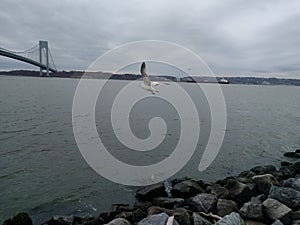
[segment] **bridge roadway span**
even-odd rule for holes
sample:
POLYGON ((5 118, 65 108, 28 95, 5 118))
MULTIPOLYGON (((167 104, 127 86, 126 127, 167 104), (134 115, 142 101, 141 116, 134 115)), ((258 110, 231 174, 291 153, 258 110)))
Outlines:
MULTIPOLYGON (((39 67, 46 70, 47 68, 47 66, 31 59, 21 56, 14 54, 10 52, 6 51, 2 49, 0 49, 0 55, 11 58, 28 63, 39 67)), ((58 71, 52 68, 50 66, 49 69, 52 72, 56 72, 58 71)))

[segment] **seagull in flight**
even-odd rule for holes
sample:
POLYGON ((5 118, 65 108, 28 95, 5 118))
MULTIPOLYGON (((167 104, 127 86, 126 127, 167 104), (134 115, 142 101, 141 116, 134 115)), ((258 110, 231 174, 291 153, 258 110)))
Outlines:
POLYGON ((144 61, 141 66, 141 67, 140 71, 144 82, 142 82, 144 83, 140 86, 144 89, 151 92, 154 96, 158 91, 153 87, 159 85, 159 83, 157 82, 151 81, 149 77, 146 72, 146 65, 144 61))

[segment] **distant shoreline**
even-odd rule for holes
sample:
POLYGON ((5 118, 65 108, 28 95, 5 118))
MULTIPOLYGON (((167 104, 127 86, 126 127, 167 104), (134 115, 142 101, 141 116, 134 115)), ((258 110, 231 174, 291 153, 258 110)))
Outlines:
MULTIPOLYGON (((155 76, 151 76, 151 79, 157 81, 166 81, 194 83, 223 83, 224 78, 230 84, 260 85, 285 85, 300 86, 300 79, 293 79, 277 78, 245 77, 221 77, 199 76, 183 76, 180 78, 170 75, 157 75, 155 76)), ((142 78, 141 75, 133 74, 115 74, 104 72, 96 72, 74 71, 59 71, 56 73, 51 73, 49 77, 62 78, 73 78, 80 79, 84 74, 86 78, 97 79, 101 79, 124 80, 137 80, 142 78)), ((10 71, 0 71, 0 75, 11 76, 39 77, 40 77, 39 71, 25 70, 14 70, 10 71)))

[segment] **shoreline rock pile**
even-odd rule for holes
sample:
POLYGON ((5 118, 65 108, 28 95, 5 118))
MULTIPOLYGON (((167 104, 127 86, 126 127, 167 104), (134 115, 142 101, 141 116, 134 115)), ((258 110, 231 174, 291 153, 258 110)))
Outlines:
MULTIPOLYGON (((209 225, 213 224, 222 225, 280 225, 285 224, 300 225, 300 161, 294 163, 283 161, 278 169, 271 165, 258 166, 246 171, 244 171, 235 177, 228 177, 222 180, 219 180, 214 183, 206 183, 200 180, 185 178, 171 181, 172 188, 170 192, 172 197, 165 191, 165 187, 163 183, 145 187, 138 190, 136 193, 137 203, 132 206, 124 204, 114 204, 109 212, 104 212, 95 218, 82 218, 74 216, 55 216, 42 225, 101 225, 105 224, 112 225, 169 225, 173 224, 186 225, 209 225)), ((30 218, 26 213, 22 213, 5 221, 3 225, 33 225, 30 218)))

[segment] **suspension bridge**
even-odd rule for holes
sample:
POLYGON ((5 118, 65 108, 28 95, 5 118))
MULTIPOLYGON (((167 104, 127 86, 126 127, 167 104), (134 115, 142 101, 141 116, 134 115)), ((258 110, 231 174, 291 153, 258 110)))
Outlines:
POLYGON ((13 51, 5 49, 0 47, 0 55, 18 60, 32 65, 37 66, 40 68, 40 76, 43 76, 43 70, 46 70, 46 75, 50 77, 49 71, 53 72, 57 72, 57 70, 52 56, 47 41, 39 41, 39 43, 31 48, 24 51, 13 51))

